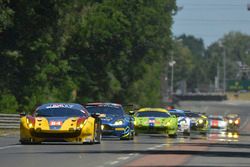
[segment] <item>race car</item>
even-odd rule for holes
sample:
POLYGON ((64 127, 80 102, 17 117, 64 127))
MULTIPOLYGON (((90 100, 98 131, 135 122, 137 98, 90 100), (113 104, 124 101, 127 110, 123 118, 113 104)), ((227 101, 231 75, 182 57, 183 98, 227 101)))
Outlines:
POLYGON ((125 112, 122 106, 122 105, 114 103, 87 103, 85 106, 88 111, 89 112, 93 114, 96 113, 100 114, 99 118, 101 119, 102 124, 101 126, 103 137, 117 137, 121 139, 128 140, 133 140, 134 136, 134 119, 129 115, 125 114, 125 112))
POLYGON ((141 108, 136 112, 134 116, 135 120, 135 130, 136 134, 141 133, 161 133, 168 134, 169 137, 176 137, 176 135, 178 127, 177 122, 178 122, 176 116, 171 116, 169 112, 166 110, 162 108, 141 108))
POLYGON ((170 114, 175 115, 178 119, 178 132, 183 133, 183 135, 190 135, 190 130, 191 132, 190 124, 191 122, 190 118, 188 118, 183 110, 177 109, 171 109, 173 110, 169 110, 170 114))
POLYGON ((211 129, 217 129, 226 130, 227 128, 227 123, 223 116, 219 115, 211 115, 208 117, 209 123, 210 130, 211 129))
POLYGON ((230 131, 238 131, 238 130, 240 126, 240 116, 237 114, 227 114, 225 117, 227 124, 227 130, 230 131))
POLYGON ((64 142, 68 142, 87 143, 92 144, 101 142, 101 123, 99 117, 94 115, 90 116, 88 112, 82 105, 73 103, 48 103, 40 106, 30 115, 21 115, 20 122, 20 140, 21 144, 28 144, 46 142, 52 142, 57 141, 64 142))
POLYGON ((207 134, 208 128, 208 118, 203 114, 197 113, 190 111, 184 111, 187 117, 190 118, 190 126, 191 130, 197 131, 201 133, 202 134, 207 134))

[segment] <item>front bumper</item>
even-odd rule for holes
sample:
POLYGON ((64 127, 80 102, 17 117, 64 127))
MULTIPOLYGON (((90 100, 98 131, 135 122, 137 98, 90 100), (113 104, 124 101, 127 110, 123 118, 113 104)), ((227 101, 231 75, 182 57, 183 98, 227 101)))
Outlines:
POLYGON ((164 126, 157 127, 153 126, 135 126, 135 132, 138 133, 157 133, 155 134, 164 133, 168 133, 168 131, 175 130, 175 128, 164 126))
POLYGON ((187 124, 182 124, 180 125, 179 123, 178 128, 178 132, 190 132, 190 126, 187 124))
POLYGON ((51 138, 72 138, 79 137, 81 134, 81 130, 67 131, 36 131, 33 129, 31 130, 30 131, 30 132, 33 137, 42 138, 50 139, 51 138))
POLYGON ((102 124, 102 137, 116 137, 121 138, 127 136, 131 131, 130 127, 128 126, 114 126, 107 124, 102 124))

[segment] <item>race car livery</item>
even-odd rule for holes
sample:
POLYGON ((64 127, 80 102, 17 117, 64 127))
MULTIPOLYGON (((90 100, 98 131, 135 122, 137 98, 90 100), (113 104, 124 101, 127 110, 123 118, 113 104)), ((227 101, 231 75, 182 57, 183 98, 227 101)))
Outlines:
POLYGON ((190 118, 189 118, 186 116, 184 111, 179 109, 171 109, 173 110, 169 110, 170 114, 175 115, 178 119, 178 132, 183 133, 185 135, 190 135, 190 120, 191 122, 190 118))
POLYGON ((94 113, 98 113, 102 123, 101 124, 102 133, 103 137, 117 137, 121 139, 130 140, 132 140, 134 136, 134 122, 133 118, 129 115, 125 114, 125 112, 122 106, 122 105, 114 103, 87 103, 85 106, 88 111, 93 114, 94 113))
POLYGON ((193 130, 199 132, 203 134, 206 134, 208 130, 208 118, 203 114, 197 113, 190 111, 184 111, 187 117, 190 118, 190 126, 191 130, 193 130))
POLYGON ((208 117, 209 123, 210 130, 211 129, 219 129, 226 130, 227 126, 227 122, 225 120, 223 116, 219 115, 211 115, 208 117))
POLYGON ((101 128, 100 119, 94 116, 90 116, 88 112, 82 105, 73 103, 50 103, 39 106, 32 115, 22 115, 20 119, 20 140, 21 144, 28 144, 46 142, 52 142, 56 141, 84 143, 88 143, 92 144, 101 142, 101 128))
POLYGON ((225 117, 225 119, 227 123, 227 130, 230 131, 238 131, 238 130, 240 126, 240 116, 237 114, 230 113, 232 114, 227 114, 225 117))
POLYGON ((170 115, 170 113, 166 110, 162 108, 140 108, 136 113, 134 117, 135 119, 135 130, 136 134, 141 133, 161 133, 168 134, 169 137, 175 137, 178 129, 177 120, 176 116, 170 115))

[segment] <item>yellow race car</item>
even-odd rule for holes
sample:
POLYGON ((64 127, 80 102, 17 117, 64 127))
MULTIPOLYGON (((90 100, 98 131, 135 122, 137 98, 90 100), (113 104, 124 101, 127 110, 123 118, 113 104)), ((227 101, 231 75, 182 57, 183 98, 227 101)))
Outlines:
POLYGON ((101 121, 96 114, 90 115, 86 109, 82 105, 73 103, 50 103, 39 106, 32 115, 21 115, 20 122, 20 140, 21 144, 30 144, 35 143, 60 141, 68 142, 87 143, 92 144, 101 142, 101 121))

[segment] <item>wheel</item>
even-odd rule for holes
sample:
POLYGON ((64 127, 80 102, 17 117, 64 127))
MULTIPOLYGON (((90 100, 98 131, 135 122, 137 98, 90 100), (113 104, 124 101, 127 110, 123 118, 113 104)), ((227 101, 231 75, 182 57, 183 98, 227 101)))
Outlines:
POLYGON ((183 132, 183 135, 186 136, 190 136, 190 132, 183 132))
POLYGON ((23 145, 28 145, 32 143, 29 141, 21 141, 20 139, 20 143, 23 145))
POLYGON ((128 136, 126 137, 121 137, 120 140, 133 140, 133 132, 130 131, 128 136))
POLYGON ((204 132, 200 132, 201 135, 207 136, 207 132, 205 130, 204 132))
POLYGON ((29 139, 23 140, 20 139, 20 143, 23 145, 28 145, 37 144, 41 144, 41 142, 35 141, 33 139, 29 139))
POLYGON ((135 132, 130 132, 132 133, 131 136, 130 140, 133 140, 135 135, 135 132))
POLYGON ((167 135, 171 138, 176 138, 177 136, 176 132, 175 134, 169 134, 167 135))
POLYGON ((95 132, 94 137, 95 135, 94 139, 94 143, 96 144, 100 144, 101 142, 102 135, 101 132, 101 125, 100 124, 96 124, 95 127, 95 132))

